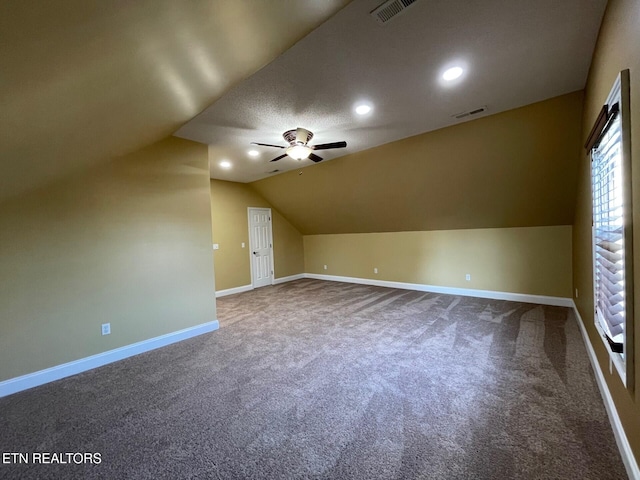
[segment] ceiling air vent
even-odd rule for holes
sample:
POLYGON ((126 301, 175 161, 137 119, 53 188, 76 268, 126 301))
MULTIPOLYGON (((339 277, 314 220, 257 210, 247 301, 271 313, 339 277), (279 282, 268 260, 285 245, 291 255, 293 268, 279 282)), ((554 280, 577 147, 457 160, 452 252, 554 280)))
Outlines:
POLYGON ((381 26, 385 24, 401 13, 408 7, 418 0, 388 0, 369 13, 381 26))
POLYGON ((472 110, 452 115, 452 117, 457 119, 461 119, 469 117, 476 116, 487 111, 487 106, 483 106, 472 110))

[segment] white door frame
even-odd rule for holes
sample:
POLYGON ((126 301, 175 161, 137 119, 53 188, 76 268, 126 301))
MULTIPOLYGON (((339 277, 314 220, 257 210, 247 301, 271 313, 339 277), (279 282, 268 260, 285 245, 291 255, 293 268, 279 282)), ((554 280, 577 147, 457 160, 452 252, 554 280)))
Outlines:
POLYGON ((271 283, 269 284, 273 285, 275 268, 273 250, 273 242, 272 213, 271 208, 263 207, 248 207, 247 210, 249 241, 249 252, 251 280, 251 284, 252 288, 256 288, 254 285, 254 268, 253 241, 251 233, 251 216, 252 210, 269 210, 269 235, 270 253, 271 275, 270 277, 271 283))

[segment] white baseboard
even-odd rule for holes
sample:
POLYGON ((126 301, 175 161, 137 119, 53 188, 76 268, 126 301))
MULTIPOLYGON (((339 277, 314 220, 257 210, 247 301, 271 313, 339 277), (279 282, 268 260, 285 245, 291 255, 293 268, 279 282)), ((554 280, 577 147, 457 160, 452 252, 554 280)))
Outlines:
POLYGON ((297 280, 305 278, 305 274, 295 274, 297 275, 292 275, 275 279, 274 278, 273 284, 275 285, 297 280))
POLYGON ((251 285, 246 285, 223 290, 216 291, 215 295, 216 297, 217 298, 229 295, 246 292, 252 290, 253 290, 253 285, 249 284, 251 285))
POLYGON ((452 287, 446 287, 411 283, 377 280, 353 277, 348 277, 306 273, 305 278, 360 284, 379 286, 393 288, 413 290, 436 293, 486 298, 556 306, 572 307, 573 303, 571 298, 524 294, 452 287))
MULTIPOLYGON (((225 296, 235 294, 241 293, 253 290, 253 285, 243 285, 245 286, 236 287, 224 290, 216 291, 216 298, 225 296)), ((305 274, 297 274, 294 275, 273 279, 273 285, 276 285, 288 282, 305 278, 305 274)))
POLYGON ((218 319, 206 323, 167 334, 101 353, 25 375, 0 382, 0 397, 2 397, 67 377, 117 361, 193 337, 219 329, 218 319))
POLYGON ((613 431, 622 459, 628 475, 631 480, 640 480, 640 470, 631 448, 604 376, 580 314, 573 300, 572 305, 576 316, 576 320, 579 326, 597 382, 613 431))

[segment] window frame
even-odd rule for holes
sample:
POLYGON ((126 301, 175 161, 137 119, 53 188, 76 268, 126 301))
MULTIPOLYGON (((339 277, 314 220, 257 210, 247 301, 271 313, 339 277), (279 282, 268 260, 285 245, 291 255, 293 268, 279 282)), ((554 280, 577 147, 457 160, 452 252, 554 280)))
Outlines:
POLYGON ((600 114, 585 146, 589 151, 592 228, 591 245, 592 249, 594 321, 597 330, 609 354, 610 360, 610 372, 612 372, 612 363, 626 388, 633 392, 634 386, 634 356, 633 253, 632 189, 631 170, 629 70, 623 70, 617 77, 600 114), (623 336, 623 353, 614 352, 598 317, 597 263, 594 190, 594 166, 593 153, 600 141, 607 134, 608 118, 607 112, 612 112, 616 104, 620 121, 620 133, 622 182, 624 257, 625 322, 623 336))

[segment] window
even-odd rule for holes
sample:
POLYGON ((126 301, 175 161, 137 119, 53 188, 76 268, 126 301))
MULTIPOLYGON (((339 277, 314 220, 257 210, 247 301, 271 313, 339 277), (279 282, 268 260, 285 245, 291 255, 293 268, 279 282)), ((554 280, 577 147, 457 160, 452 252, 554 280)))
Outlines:
POLYGON ((625 385, 633 379, 630 370, 633 362, 626 361, 632 354, 633 317, 632 262, 631 194, 629 128, 629 70, 622 72, 616 81, 606 103, 603 107, 586 144, 591 153, 592 205, 595 323, 609 350, 613 361, 625 385))

